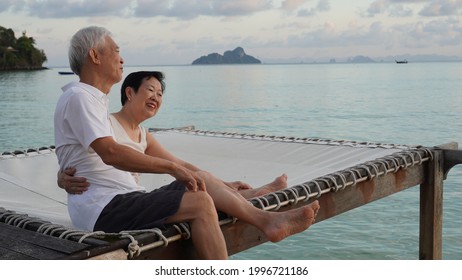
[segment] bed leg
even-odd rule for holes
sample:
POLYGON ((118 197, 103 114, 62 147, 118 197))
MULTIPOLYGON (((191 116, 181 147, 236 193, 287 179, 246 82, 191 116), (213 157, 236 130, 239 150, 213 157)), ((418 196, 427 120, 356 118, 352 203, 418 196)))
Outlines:
POLYGON ((428 162, 428 166, 424 181, 420 186, 420 228, 419 251, 419 259, 423 260, 430 259, 437 260, 442 259, 442 227, 443 205, 443 181, 444 177, 443 162, 443 154, 441 150, 434 150, 433 161, 428 162))

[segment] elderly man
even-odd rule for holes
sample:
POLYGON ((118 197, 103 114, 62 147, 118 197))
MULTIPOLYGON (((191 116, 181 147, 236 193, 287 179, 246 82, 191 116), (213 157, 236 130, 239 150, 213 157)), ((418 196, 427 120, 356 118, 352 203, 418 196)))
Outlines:
POLYGON ((80 81, 71 83, 63 87, 63 93, 58 101, 55 112, 55 139, 56 151, 61 171, 72 166, 78 171, 75 175, 87 178, 90 186, 82 195, 68 195, 68 210, 73 223, 76 227, 87 230, 115 231, 162 227, 166 224, 181 222, 189 222, 191 226, 193 243, 200 257, 206 259, 227 259, 226 245, 218 221, 216 208, 256 226, 265 233, 269 240, 276 242, 288 236, 304 230, 312 224, 319 208, 317 201, 304 207, 280 213, 263 211, 252 206, 243 198, 204 171, 190 169, 174 161, 144 154, 124 145, 118 144, 114 139, 108 116, 108 95, 112 86, 122 79, 123 61, 119 53, 119 48, 108 31, 101 27, 89 27, 80 30, 73 36, 69 50, 69 59, 71 68, 79 77, 80 81), (144 188, 138 185, 130 172, 168 174, 177 179, 170 184, 152 192, 146 192, 144 188))

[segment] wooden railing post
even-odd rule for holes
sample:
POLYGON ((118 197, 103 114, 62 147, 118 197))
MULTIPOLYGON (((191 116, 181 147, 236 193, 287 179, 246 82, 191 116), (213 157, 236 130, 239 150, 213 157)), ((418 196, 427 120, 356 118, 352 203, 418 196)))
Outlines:
POLYGON ((426 173, 424 181, 420 186, 420 228, 419 251, 419 259, 423 260, 428 259, 442 259, 442 235, 443 189, 444 170, 443 169, 443 155, 441 150, 433 150, 433 161, 428 162, 428 169, 426 173))

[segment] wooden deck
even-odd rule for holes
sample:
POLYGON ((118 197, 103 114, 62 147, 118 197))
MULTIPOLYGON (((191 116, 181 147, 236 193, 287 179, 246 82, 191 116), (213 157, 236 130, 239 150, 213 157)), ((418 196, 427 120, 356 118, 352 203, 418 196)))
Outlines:
MULTIPOLYGON (((419 160, 422 155, 416 154, 415 158, 405 159, 398 163, 401 167, 393 172, 385 172, 386 166, 379 166, 373 171, 364 168, 358 176, 368 179, 357 181, 355 174, 346 172, 342 177, 336 177, 332 180, 326 180, 314 185, 309 186, 312 196, 307 200, 293 202, 295 200, 281 196, 279 200, 273 196, 266 197, 270 205, 279 205, 277 211, 282 211, 307 204, 317 198, 322 206, 316 221, 318 223, 350 210, 415 186, 420 186, 420 210, 419 259, 442 259, 442 230, 443 182, 451 168, 456 165, 462 163, 462 151, 457 149, 457 143, 451 143, 430 149, 431 158, 419 164, 408 166, 406 162, 419 160), (341 185, 354 180, 354 184, 337 188, 337 184, 341 185)), ((131 242, 127 239, 119 239, 98 241, 88 244, 77 243, 73 241, 60 239, 7 225, 0 223, 0 259, 79 259, 96 258, 127 259, 127 249, 131 242)), ((137 241, 138 253, 131 258, 136 259, 195 259, 196 255, 190 239, 184 239, 173 228, 163 234, 171 241, 166 247, 155 244, 163 245, 165 241, 157 235, 149 233, 143 233, 134 236, 137 241)), ((236 222, 226 222, 222 227, 227 243, 228 250, 230 255, 243 251, 263 243, 267 241, 262 233, 250 225, 238 221, 236 222)))
POLYGON ((0 253, 1 259, 8 260, 50 260, 66 258, 74 253, 83 251, 89 247, 89 245, 78 243, 74 241, 66 240, 51 236, 45 235, 35 232, 0 223, 0 253))

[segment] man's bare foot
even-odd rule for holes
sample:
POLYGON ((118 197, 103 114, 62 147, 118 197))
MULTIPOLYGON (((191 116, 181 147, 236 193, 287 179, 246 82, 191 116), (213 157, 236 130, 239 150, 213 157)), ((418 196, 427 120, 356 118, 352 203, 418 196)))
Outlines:
POLYGON ((283 212, 272 212, 271 221, 267 224, 266 229, 263 230, 269 240, 273 242, 277 242, 282 240, 289 236, 294 234, 299 233, 307 229, 315 222, 315 218, 317 214, 320 207, 319 203, 317 200, 307 205, 299 208, 298 208, 283 212))
POLYGON ((274 192, 287 188, 288 184, 287 185, 287 180, 288 176, 286 174, 282 174, 281 176, 275 178, 272 182, 258 188, 241 190, 239 192, 241 195, 247 199, 253 198, 265 195, 274 192))

